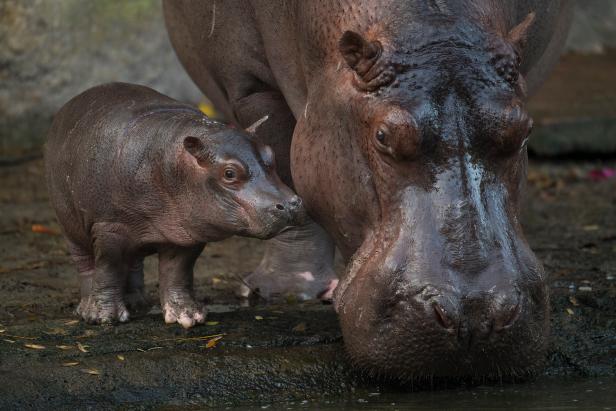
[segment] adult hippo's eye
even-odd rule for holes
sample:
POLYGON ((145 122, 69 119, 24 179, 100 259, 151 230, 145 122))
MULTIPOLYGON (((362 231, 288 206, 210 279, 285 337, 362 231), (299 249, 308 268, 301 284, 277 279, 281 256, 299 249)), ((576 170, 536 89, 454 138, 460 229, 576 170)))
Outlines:
POLYGON ((229 168, 224 171, 224 175, 225 179, 230 180, 234 180, 236 177, 236 172, 233 170, 229 168))
POLYGON ((381 128, 376 131, 375 136, 375 144, 377 149, 382 152, 386 153, 391 154, 391 149, 390 144, 388 140, 388 132, 381 128))

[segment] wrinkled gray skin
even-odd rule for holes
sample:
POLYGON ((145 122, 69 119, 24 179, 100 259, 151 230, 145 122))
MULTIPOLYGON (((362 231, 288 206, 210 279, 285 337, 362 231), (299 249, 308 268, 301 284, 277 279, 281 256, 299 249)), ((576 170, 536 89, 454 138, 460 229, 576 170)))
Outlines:
POLYGON ((248 134, 210 120, 194 107, 180 103, 143 86, 114 83, 92 88, 70 100, 56 115, 48 135, 46 150, 46 174, 50 198, 69 245, 70 252, 78 268, 81 284, 81 300, 77 312, 87 321, 93 323, 124 322, 129 319, 128 305, 143 303, 143 257, 158 252, 161 305, 165 321, 190 327, 205 320, 204 307, 194 299, 192 288, 193 267, 205 244, 235 235, 269 238, 294 225, 302 218, 303 210, 300 199, 277 177, 272 150, 248 134))
POLYGON ((544 271, 526 242, 518 219, 526 176, 526 142, 533 124, 525 108, 527 96, 536 90, 556 62, 566 37, 572 7, 566 1, 512 0, 435 0, 211 1, 172 0, 164 2, 166 24, 174 48, 191 77, 225 114, 243 126, 268 113, 272 121, 258 133, 276 152, 280 174, 302 197, 311 215, 330 235, 311 223, 285 233, 271 243, 260 267, 247 279, 252 286, 283 292, 297 275, 298 267, 311 272, 322 288, 331 281, 332 237, 348 265, 334 296, 346 347, 356 367, 375 375, 407 381, 443 376, 508 378, 534 374, 543 361, 548 333, 548 293, 544 271))

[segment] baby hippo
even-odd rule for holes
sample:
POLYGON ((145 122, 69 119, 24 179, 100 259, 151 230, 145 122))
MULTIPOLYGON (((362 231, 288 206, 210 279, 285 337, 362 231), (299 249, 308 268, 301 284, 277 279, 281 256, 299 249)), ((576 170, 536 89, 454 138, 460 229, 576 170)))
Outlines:
POLYGON ((235 235, 270 238, 299 222, 304 213, 300 198, 281 182, 274 169, 273 151, 248 134, 208 119, 197 109, 169 98, 143 86, 114 83, 92 88, 70 100, 56 115, 48 135, 46 150, 46 176, 50 197, 80 276, 81 298, 77 311, 89 323, 126 322, 129 318, 127 307, 144 301, 143 260, 146 255, 158 253, 160 300, 165 322, 177 322, 187 328, 205 321, 205 309, 193 297, 193 267, 205 244, 235 235))

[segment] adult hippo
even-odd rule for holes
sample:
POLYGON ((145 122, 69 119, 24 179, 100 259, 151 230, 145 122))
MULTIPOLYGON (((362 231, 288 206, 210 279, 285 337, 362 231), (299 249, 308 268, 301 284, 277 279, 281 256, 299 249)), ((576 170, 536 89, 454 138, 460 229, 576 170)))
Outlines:
POLYGON ((313 223, 273 239, 260 266, 247 279, 248 285, 266 295, 288 291, 317 296, 332 284, 333 239, 348 265, 333 296, 347 349, 354 364, 370 373, 406 381, 439 376, 517 377, 534 373, 543 361, 548 331, 548 290, 544 271, 525 240, 519 220, 521 197, 526 179, 527 157, 526 143, 533 124, 525 108, 525 98, 539 86, 558 58, 570 20, 570 4, 561 1, 423 0, 219 1, 164 1, 165 18, 172 44, 190 76, 224 114, 244 127, 267 114, 271 119, 259 129, 259 135, 275 150, 279 173, 303 198, 311 215, 328 234, 313 223))

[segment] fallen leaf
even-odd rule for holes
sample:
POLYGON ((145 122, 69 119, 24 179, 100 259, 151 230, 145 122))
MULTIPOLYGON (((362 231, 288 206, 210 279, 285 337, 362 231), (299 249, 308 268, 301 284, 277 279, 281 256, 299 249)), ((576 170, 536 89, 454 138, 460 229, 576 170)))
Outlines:
POLYGON ((41 224, 33 224, 31 228, 31 231, 35 233, 45 234, 52 235, 57 235, 61 234, 58 231, 48 227, 41 224))
POLYGON ((3 341, 14 344, 15 343, 17 342, 14 340, 7 339, 3 339, 3 341))
POLYGON ((592 225, 586 225, 582 227, 584 231, 595 231, 599 230, 599 226, 594 224, 592 225))
POLYGON ((296 326, 292 328, 292 331, 297 332, 305 332, 307 328, 307 326, 305 322, 303 322, 296 325, 296 326))
POLYGON ((52 335, 65 335, 67 334, 66 330, 65 330, 61 328, 53 328, 47 331, 44 331, 45 334, 52 335))
POLYGON ((259 321, 264 319, 264 317, 258 315, 254 317, 256 320, 260 320, 259 321))
POLYGON ((56 348, 63 350, 68 350, 73 348, 72 346, 64 345, 56 345, 56 348))
POLYGON ((4 333, 6 330, 7 329, 0 329, 0 333, 4 333))
POLYGON ((81 321, 77 320, 70 320, 64 323, 66 325, 74 325, 79 323, 81 321))
POLYGON ((36 344, 25 344, 24 346, 27 348, 39 350, 45 349, 46 347, 42 345, 36 344))
POLYGON ((224 337, 221 336, 210 339, 206 344, 205 347, 209 349, 215 347, 218 341, 224 337))
POLYGON ((70 367, 74 366, 79 365, 79 362, 66 362, 61 364, 63 365, 61 366, 66 367, 70 367))
POLYGON ((566 311, 569 315, 573 315, 574 313, 574 312, 571 308, 567 308, 566 311))
POLYGON ((206 325, 210 326, 214 326, 219 324, 219 322, 217 321, 209 321, 205 323, 207 324, 206 325))
POLYGON ((149 351, 156 350, 160 349, 162 349, 165 347, 158 346, 154 346, 156 347, 151 347, 146 350, 149 351))
POLYGON ((92 369, 81 369, 81 372, 92 375, 100 375, 100 372, 98 370, 92 369))
POLYGON ((145 352, 147 351, 141 348, 137 348, 137 351, 144 352, 145 352))
POLYGON ((78 341, 76 345, 79 350, 80 351, 84 353, 88 353, 89 351, 87 349, 88 345, 83 345, 83 344, 79 342, 78 341))
POLYGON ((125 361, 125 357, 122 355, 117 355, 117 359, 120 361, 125 361))

